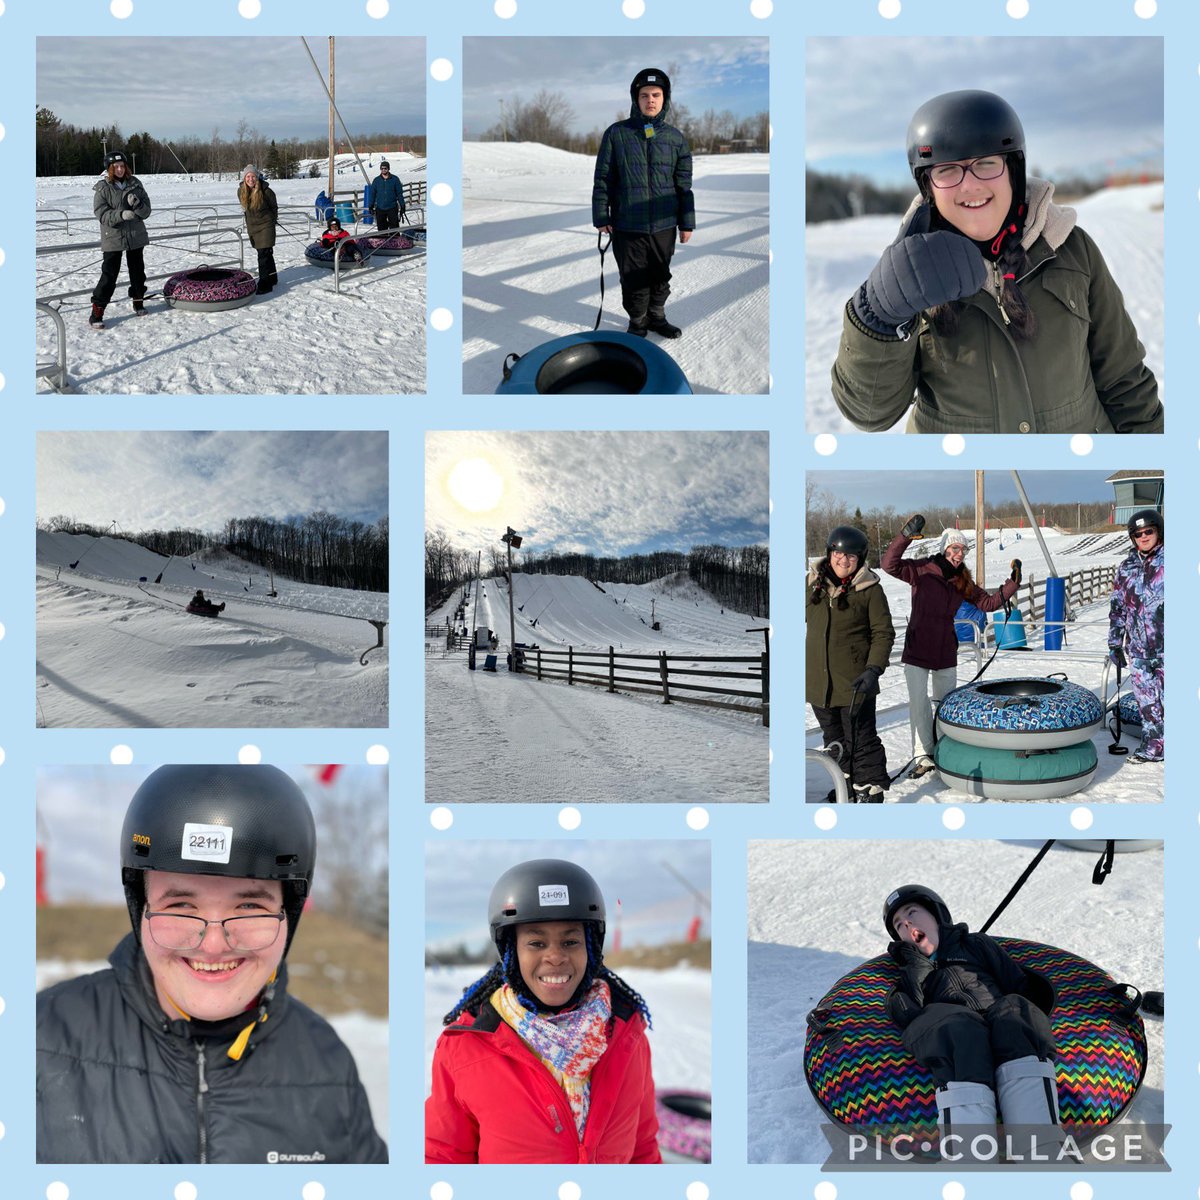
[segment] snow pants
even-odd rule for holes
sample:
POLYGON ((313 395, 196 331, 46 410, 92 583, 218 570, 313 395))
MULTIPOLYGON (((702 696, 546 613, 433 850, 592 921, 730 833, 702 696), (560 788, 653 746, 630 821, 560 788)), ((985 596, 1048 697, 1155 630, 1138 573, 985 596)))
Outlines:
POLYGON ((951 667, 935 670, 904 664, 904 673, 909 702, 913 752, 914 756, 924 755, 932 757, 935 743, 934 706, 957 686, 957 667, 951 667), (932 704, 929 696, 932 683, 932 704))
POLYGON ((932 1073, 940 1087, 952 1081, 977 1083, 992 1087, 996 1068, 1004 1063, 1031 1055, 1049 1061, 1054 1060, 1056 1049, 1049 1019, 1043 1011, 1021 994, 1008 994, 999 999, 983 1014, 956 1004, 938 1002, 927 1005, 903 1032, 903 1044, 917 1061, 932 1073))
POLYGON ((102 309, 107 305, 115 291, 117 279, 120 271, 122 252, 126 255, 129 277, 128 295, 133 299, 142 299, 146 292, 146 280, 143 248, 125 250, 103 251, 101 276, 91 296, 91 302, 102 309))
POLYGON ((613 229, 612 247, 620 275, 623 307, 632 322, 639 325, 647 323, 648 319, 662 319, 665 314, 665 305, 670 293, 671 263, 677 234, 675 228, 651 234, 632 233, 613 229))
POLYGON ((854 715, 852 724, 850 706, 827 708, 812 706, 822 731, 824 745, 827 749, 835 743, 840 744, 840 753, 836 755, 838 764, 856 785, 877 784, 886 792, 890 783, 887 769, 885 749, 876 728, 876 696, 872 695, 856 701, 853 707, 854 715))
POLYGON ((1155 761, 1164 759, 1164 664, 1162 659, 1130 659, 1128 666, 1130 681, 1142 721, 1142 741, 1137 752, 1147 758, 1155 761))
POLYGON ((273 287, 278 281, 276 265, 273 254, 273 247, 257 249, 258 270, 260 282, 273 287))
POLYGON ((375 208, 376 228, 380 231, 384 231, 399 228, 399 206, 388 209, 375 208))

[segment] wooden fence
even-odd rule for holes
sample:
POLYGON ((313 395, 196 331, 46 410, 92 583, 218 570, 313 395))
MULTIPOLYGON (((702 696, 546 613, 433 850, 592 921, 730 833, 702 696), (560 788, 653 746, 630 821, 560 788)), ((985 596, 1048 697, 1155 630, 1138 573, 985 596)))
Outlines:
MULTIPOLYGON (((1115 581, 1117 566, 1113 564, 1087 568, 1069 573, 1065 578, 1065 591, 1068 614, 1075 605, 1082 606, 1111 595, 1115 581)), ((1019 607, 1035 620, 1040 620, 1045 608, 1046 580, 1028 576, 1024 580, 1013 599, 1014 606, 1019 607)))
POLYGON ((582 651, 569 646, 565 649, 530 647, 523 649, 523 671, 539 680, 565 680, 569 685, 582 684, 605 687, 609 692, 624 691, 661 695, 663 704, 677 702, 697 704, 760 715, 764 726, 769 728, 769 653, 742 655, 634 654, 617 653, 611 645, 607 651, 582 651), (698 681, 736 680, 753 685, 749 689, 698 681))

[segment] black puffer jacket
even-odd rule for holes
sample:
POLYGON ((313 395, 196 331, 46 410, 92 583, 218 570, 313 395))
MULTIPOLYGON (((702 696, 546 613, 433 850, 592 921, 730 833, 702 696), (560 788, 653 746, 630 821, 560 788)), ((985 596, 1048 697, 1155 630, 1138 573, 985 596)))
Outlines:
POLYGON ((387 1150, 372 1124, 368 1101, 349 1051, 326 1021, 286 992, 286 971, 282 966, 267 1020, 255 1030, 239 1062, 228 1057, 228 1048, 248 1022, 246 1014, 222 1024, 168 1019, 158 1006, 146 960, 130 933, 112 952, 110 969, 65 982, 40 993, 37 999, 37 1161, 51 1163, 310 1163, 387 1162, 387 1150))

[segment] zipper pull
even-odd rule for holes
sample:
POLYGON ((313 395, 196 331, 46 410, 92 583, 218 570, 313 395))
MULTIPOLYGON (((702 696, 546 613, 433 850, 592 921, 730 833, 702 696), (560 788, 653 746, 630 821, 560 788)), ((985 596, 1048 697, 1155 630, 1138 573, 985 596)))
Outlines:
POLYGON ((198 1090, 201 1095, 205 1094, 209 1089, 206 1078, 206 1063, 203 1042, 196 1042, 198 1062, 198 1090))
POLYGON ((1010 325, 1011 321, 1003 305, 1003 291, 1004 285, 998 264, 993 261, 992 266, 995 281, 996 291, 996 297, 999 310, 1005 325, 1010 325))
POLYGON ((556 1106, 552 1105, 548 1105, 547 1107, 554 1123, 554 1130, 555 1134, 561 1134, 563 1129, 557 1113, 556 1106))

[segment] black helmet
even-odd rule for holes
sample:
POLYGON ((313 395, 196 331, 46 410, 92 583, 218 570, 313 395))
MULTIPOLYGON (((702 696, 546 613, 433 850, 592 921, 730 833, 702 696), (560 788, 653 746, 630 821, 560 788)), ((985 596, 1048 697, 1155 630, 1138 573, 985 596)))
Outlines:
POLYGON ((888 936, 893 939, 896 935, 892 925, 892 919, 899 908, 908 903, 915 902, 928 909, 936 918, 940 925, 952 925, 953 921, 948 908, 940 896, 931 889, 923 885, 910 884, 901 886, 890 893, 885 900, 883 906, 883 922, 888 936))
POLYGON ((936 163, 975 158, 995 154, 1019 154, 1023 165, 1025 139, 1021 122, 1012 107, 997 94, 979 90, 963 90, 941 94, 923 103, 911 119, 907 134, 907 157, 913 176, 919 183, 923 169, 936 163))
POLYGON ((139 938, 145 895, 145 870, 281 881, 287 924, 286 954, 310 890, 315 862, 316 839, 313 815, 298 785, 278 767, 263 765, 173 765, 161 767, 148 776, 133 796, 125 816, 121 836, 121 875, 134 933, 139 938))
POLYGON ((671 86, 669 78, 665 72, 657 68, 644 68, 636 74, 630 86, 630 96, 635 107, 637 106, 639 90, 644 87, 654 85, 662 88, 664 100, 662 112, 666 112, 670 104, 671 96, 671 86))
POLYGON ((600 949, 603 945, 606 915, 604 899, 597 883, 589 873, 574 863, 559 859, 536 859, 521 863, 507 870, 496 882, 491 892, 488 907, 491 935, 499 950, 504 929, 538 920, 577 920, 595 922, 600 949))
POLYGON ((868 539, 865 532, 853 526, 839 526, 832 530, 827 539, 826 546, 827 556, 837 549, 843 553, 856 555, 860 563, 864 563, 868 545, 868 539))
POLYGON ((122 152, 114 151, 105 156, 104 165, 106 168, 115 163, 124 163, 128 165, 127 159, 122 152))
POLYGON ((1129 519, 1127 526, 1127 532, 1131 541, 1135 541, 1137 532, 1149 526, 1157 531, 1160 543, 1164 540, 1164 525, 1163 518, 1160 512, 1154 509, 1143 509, 1134 513, 1129 519))

